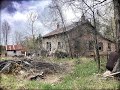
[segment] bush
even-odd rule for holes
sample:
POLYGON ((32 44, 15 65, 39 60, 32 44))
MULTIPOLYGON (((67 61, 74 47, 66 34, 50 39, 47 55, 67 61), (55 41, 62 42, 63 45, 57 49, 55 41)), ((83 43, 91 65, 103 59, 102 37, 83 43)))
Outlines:
POLYGON ((43 50, 45 49, 41 50, 41 56, 47 56, 48 53, 47 50, 43 50))
POLYGON ((60 51, 56 51, 55 53, 55 57, 59 58, 63 58, 68 57, 68 54, 65 52, 60 51))

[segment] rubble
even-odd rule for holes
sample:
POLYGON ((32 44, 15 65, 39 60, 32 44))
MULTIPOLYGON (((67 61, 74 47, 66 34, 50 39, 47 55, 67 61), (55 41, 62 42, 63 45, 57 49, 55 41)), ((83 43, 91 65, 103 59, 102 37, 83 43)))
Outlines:
POLYGON ((7 74, 22 75, 23 77, 29 79, 27 80, 31 80, 44 79, 45 76, 49 74, 60 73, 63 69, 64 71, 63 67, 62 67, 59 65, 55 63, 43 62, 36 60, 38 61, 29 59, 25 59, 23 60, 8 60, 0 61, 0 73, 7 74))

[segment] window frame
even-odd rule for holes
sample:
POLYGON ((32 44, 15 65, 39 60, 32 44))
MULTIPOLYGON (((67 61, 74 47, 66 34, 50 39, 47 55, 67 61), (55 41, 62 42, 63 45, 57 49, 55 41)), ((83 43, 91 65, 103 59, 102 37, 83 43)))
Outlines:
POLYGON ((103 42, 98 42, 98 49, 99 49, 99 51, 103 51, 103 42), (101 49, 100 48, 101 47, 101 49), (101 45, 100 44, 101 44, 101 45), (102 46, 101 46, 102 45, 102 46))
POLYGON ((108 42, 108 50, 111 51, 111 44, 112 43, 108 42))
POLYGON ((52 47, 51 42, 46 42, 46 49, 49 51, 51 51, 52 47))
POLYGON ((59 49, 63 49, 63 43, 62 42, 58 42, 58 44, 57 48, 59 49))

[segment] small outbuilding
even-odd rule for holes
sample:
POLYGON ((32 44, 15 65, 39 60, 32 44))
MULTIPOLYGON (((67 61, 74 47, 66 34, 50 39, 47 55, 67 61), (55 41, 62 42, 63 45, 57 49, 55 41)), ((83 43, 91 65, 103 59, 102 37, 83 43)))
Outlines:
POLYGON ((25 55, 25 48, 21 45, 7 45, 6 47, 5 45, 6 52, 7 50, 7 56, 16 56, 25 55))

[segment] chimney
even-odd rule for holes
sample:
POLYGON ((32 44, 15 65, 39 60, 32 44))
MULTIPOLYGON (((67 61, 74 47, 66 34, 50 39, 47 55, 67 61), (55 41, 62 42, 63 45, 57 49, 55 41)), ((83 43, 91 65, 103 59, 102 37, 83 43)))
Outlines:
POLYGON ((85 15, 83 13, 81 17, 81 22, 85 22, 86 18, 85 20, 85 15))

